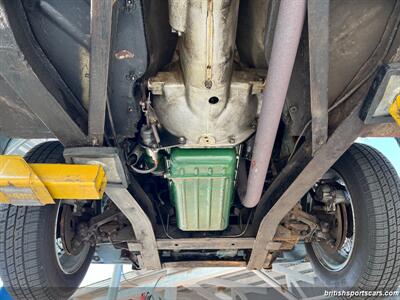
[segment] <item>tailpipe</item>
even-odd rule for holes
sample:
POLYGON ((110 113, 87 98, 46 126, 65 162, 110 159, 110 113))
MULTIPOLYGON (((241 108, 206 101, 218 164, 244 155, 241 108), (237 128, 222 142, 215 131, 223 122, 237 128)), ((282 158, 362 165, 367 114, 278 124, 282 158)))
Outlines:
POLYGON ((298 47, 304 22, 306 10, 306 0, 282 0, 280 4, 273 42, 267 77, 263 97, 263 101, 259 118, 251 164, 247 184, 247 191, 242 203, 246 207, 251 208, 257 205, 261 197, 265 180, 283 108, 291 76, 298 47))

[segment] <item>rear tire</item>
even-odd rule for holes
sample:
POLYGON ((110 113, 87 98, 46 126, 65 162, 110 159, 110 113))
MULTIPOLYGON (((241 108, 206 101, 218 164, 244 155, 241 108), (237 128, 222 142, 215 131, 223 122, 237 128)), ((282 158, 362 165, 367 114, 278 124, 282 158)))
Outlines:
MULTIPOLYGON (((55 248, 56 223, 60 202, 54 205, 23 207, 4 205, 0 205, 0 265, 1 277, 5 286, 14 299, 67 299, 72 295, 80 284, 89 266, 93 252, 91 248, 78 269, 71 273, 65 273, 59 265, 55 248)), ((36 145, 25 157, 27 162, 56 163, 64 163, 63 152, 63 147, 59 142, 54 141, 36 145)))
POLYGON ((316 255, 312 243, 306 246, 310 259, 316 273, 324 284, 337 290, 342 289, 380 291, 396 291, 399 285, 400 261, 400 183, 398 174, 388 160, 378 151, 366 145, 360 144, 354 144, 335 164, 332 169, 341 176, 350 194, 354 215, 355 231, 353 248, 347 263, 342 269, 333 271, 327 268, 316 255))

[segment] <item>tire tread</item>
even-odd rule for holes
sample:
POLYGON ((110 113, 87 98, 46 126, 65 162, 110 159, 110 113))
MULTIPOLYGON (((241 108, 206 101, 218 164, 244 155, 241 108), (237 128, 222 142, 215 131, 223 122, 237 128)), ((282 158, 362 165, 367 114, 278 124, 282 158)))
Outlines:
MULTIPOLYGON (((41 268, 38 253, 40 246, 39 228, 44 212, 40 207, 29 207, 6 205, 0 205, 0 275, 4 285, 10 293, 14 299, 56 299, 47 283, 46 285, 45 277, 41 268)), ((49 141, 35 147, 25 155, 26 162, 41 162, 56 163, 63 162, 63 147, 58 141, 49 141)))
POLYGON ((399 283, 400 267, 400 236, 399 232, 400 228, 399 224, 400 210, 400 195, 399 190, 400 184, 398 174, 389 161, 380 152, 369 146, 361 144, 355 144, 349 151, 359 168, 360 178, 366 189, 363 200, 368 204, 370 213, 369 217, 370 236, 371 234, 377 243, 370 243, 369 259, 366 265, 366 269, 360 279, 359 289, 374 289, 383 291, 396 289, 399 283))

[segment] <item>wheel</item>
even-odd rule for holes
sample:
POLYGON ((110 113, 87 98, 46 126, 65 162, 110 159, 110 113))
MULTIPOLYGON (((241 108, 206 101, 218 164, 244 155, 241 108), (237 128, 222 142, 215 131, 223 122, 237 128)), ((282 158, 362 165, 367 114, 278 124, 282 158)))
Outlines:
MULTIPOLYGON (((314 194, 319 196, 319 201, 327 195, 332 196, 332 188, 338 200, 334 204, 330 203, 330 207, 334 210, 327 213, 329 207, 324 210, 326 227, 334 220, 330 233, 331 240, 315 241, 306 245, 307 252, 316 273, 326 286, 335 288, 335 290, 342 289, 377 291, 395 291, 399 286, 400 252, 400 183, 398 175, 388 160, 378 151, 368 146, 361 144, 354 144, 335 164, 323 179, 314 194), (329 183, 330 191, 325 190, 329 183)), ((317 218, 322 218, 320 213, 317 218)))
MULTIPOLYGON (((89 266, 94 249, 88 244, 77 248, 75 255, 67 254, 60 234, 61 230, 66 230, 65 221, 71 206, 66 204, 62 201, 57 201, 55 205, 23 207, 4 205, 0 205, 0 264, 1 278, 5 286, 14 299, 68 299, 80 284, 89 266)), ((64 163, 63 152, 63 146, 58 142, 52 141, 35 146, 24 158, 29 162, 54 163, 64 163)))

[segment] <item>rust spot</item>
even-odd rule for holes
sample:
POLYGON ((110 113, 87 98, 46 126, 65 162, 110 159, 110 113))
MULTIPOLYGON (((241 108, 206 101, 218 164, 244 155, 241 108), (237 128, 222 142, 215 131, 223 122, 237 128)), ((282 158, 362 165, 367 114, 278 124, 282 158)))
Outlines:
POLYGON ((116 60, 117 59, 121 60, 124 59, 130 59, 134 58, 134 54, 128 50, 121 50, 115 53, 116 60))
POLYGON ((256 162, 257 161, 253 160, 251 162, 251 168, 255 168, 256 166, 256 162))

